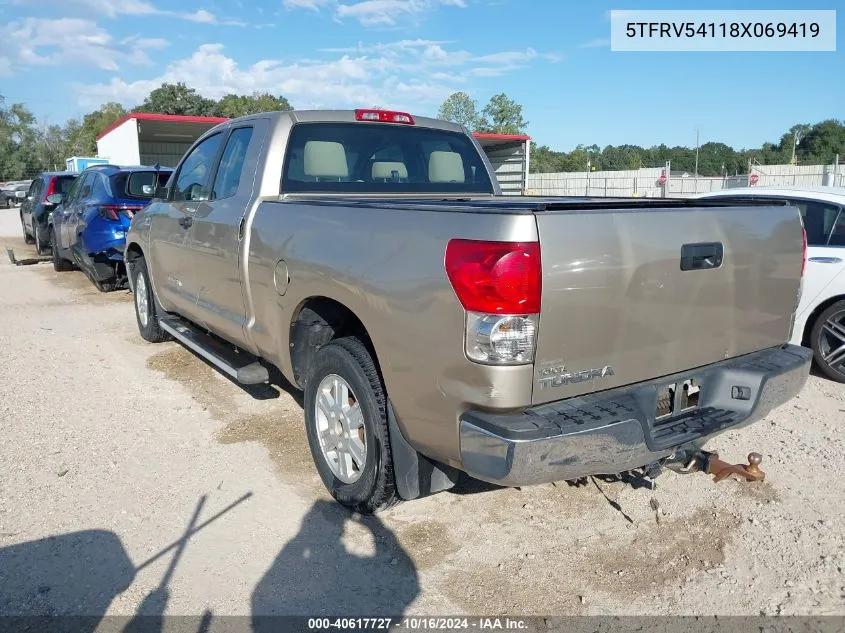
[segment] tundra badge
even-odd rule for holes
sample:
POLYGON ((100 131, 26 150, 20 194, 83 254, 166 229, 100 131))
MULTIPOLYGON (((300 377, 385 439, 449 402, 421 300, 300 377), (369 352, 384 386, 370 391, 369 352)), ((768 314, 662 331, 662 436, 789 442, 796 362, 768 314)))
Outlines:
POLYGON ((567 372, 565 366, 559 365, 540 369, 537 381, 540 389, 544 389, 557 387, 569 384, 573 384, 604 377, 616 375, 612 366, 607 366, 576 372, 567 372))

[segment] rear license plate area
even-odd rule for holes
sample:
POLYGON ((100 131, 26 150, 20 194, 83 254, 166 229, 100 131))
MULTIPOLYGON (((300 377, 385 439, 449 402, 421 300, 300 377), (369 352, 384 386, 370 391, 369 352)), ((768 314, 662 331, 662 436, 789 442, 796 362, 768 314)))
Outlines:
POLYGON ((663 385, 658 387, 654 418, 657 423, 672 419, 677 415, 692 412, 699 408, 701 391, 699 382, 694 378, 690 378, 683 381, 663 385))

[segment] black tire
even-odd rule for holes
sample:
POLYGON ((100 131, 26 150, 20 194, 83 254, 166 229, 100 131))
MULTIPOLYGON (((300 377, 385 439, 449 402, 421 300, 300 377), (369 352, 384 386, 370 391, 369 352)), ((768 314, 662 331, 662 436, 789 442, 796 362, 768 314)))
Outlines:
POLYGON ((158 316, 161 311, 153 293, 144 257, 139 257, 133 263, 130 269, 133 279, 133 302, 135 309, 136 319, 141 337, 145 340, 152 343, 158 343, 170 340, 170 335, 161 328, 158 321, 158 316), (138 301, 134 294, 138 292, 138 279, 143 275, 147 304, 149 313, 146 325, 143 325, 139 312, 138 301))
MULTIPOLYGON (((829 335, 825 332, 824 327, 827 322, 838 314, 842 314, 843 318, 838 319, 840 323, 845 323, 845 299, 836 302, 823 311, 815 320, 810 336, 810 340, 815 362, 820 371, 836 382, 845 383, 845 362, 832 365, 824 359, 825 350, 824 343, 824 338, 829 335)), ((839 344, 845 344, 845 341, 840 340, 839 344)), ((829 342, 827 348, 829 352, 829 342)))
POLYGON ((21 214, 21 223, 23 234, 25 244, 33 244, 35 241, 33 237, 27 232, 25 224, 21 214))
POLYGON ((46 254, 46 245, 42 242, 41 237, 41 233, 38 226, 37 222, 33 219, 33 240, 35 247, 37 255, 42 255, 46 254))
POLYGON ((346 337, 331 341, 317 351, 309 367, 304 396, 304 407, 307 436, 313 459, 324 485, 339 503, 360 514, 374 514, 398 504, 401 500, 396 491, 396 487, 386 411, 386 395, 377 369, 369 353, 360 340, 354 337, 346 337), (348 383, 356 397, 364 419, 364 429, 367 452, 365 464, 358 479, 352 483, 345 483, 336 477, 323 454, 317 434, 316 407, 319 386, 322 379, 331 374, 339 375, 348 383))
POLYGON ((73 264, 60 256, 58 246, 59 242, 56 238, 55 231, 53 228, 53 237, 52 242, 53 246, 51 250, 52 252, 52 259, 53 267, 56 272, 67 272, 73 270, 73 264))

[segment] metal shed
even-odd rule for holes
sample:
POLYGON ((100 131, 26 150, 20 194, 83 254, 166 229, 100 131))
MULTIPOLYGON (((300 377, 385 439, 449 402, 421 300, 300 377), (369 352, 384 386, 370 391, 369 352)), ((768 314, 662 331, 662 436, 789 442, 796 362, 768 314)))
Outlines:
POLYGON ((172 115, 145 113, 129 113, 104 130, 97 138, 98 157, 107 159, 111 164, 126 165, 151 165, 158 163, 162 166, 175 167, 189 147, 199 136, 212 127, 229 119, 224 118, 172 115))
POLYGON ((530 137, 526 135, 515 135, 484 133, 474 133, 473 135, 477 140, 488 157, 495 171, 496 177, 500 184, 503 195, 523 195, 527 187, 530 155, 530 137))

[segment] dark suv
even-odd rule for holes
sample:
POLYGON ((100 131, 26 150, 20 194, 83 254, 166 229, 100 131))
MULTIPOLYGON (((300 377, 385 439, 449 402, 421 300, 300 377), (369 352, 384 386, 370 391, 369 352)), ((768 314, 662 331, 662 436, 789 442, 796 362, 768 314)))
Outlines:
POLYGON ((48 253, 51 246, 52 226, 52 212, 56 205, 47 201, 47 197, 54 193, 66 195, 78 174, 73 172, 43 172, 36 177, 31 184, 20 208, 20 215, 25 243, 35 244, 38 255, 48 253))

